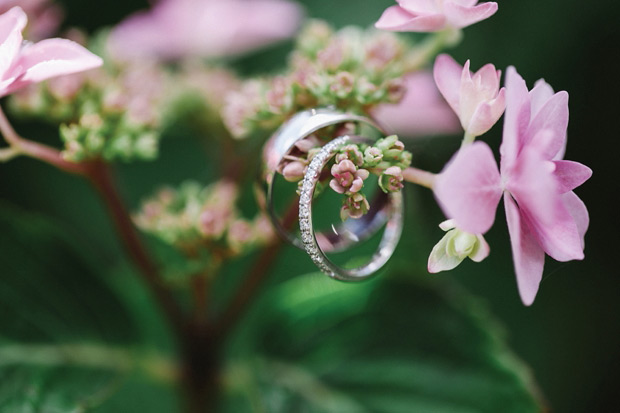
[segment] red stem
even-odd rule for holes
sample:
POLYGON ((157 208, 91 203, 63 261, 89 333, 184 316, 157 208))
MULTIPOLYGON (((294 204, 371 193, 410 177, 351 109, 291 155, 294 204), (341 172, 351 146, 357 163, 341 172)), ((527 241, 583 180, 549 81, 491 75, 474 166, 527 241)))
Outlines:
POLYGON ((162 282, 157 268, 143 247, 132 221, 114 185, 112 177, 107 165, 103 161, 97 160, 89 163, 88 176, 89 180, 98 191, 106 205, 120 237, 129 255, 139 269, 139 273, 161 306, 172 327, 179 335, 183 333, 184 316, 182 311, 169 289, 162 282))

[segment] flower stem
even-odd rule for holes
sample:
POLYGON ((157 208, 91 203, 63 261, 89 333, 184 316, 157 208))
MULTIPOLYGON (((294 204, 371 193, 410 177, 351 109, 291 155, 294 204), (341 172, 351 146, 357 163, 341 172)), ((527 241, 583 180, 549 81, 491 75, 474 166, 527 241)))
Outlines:
POLYGON ((139 273, 159 303, 173 330, 181 335, 183 331, 184 315, 169 289, 163 284, 157 268, 144 248, 141 242, 131 219, 118 193, 107 164, 99 160, 89 162, 88 177, 93 186, 98 190, 110 214, 119 235, 129 255, 140 271, 139 273))
POLYGON ((458 44, 462 38, 462 31, 458 29, 449 28, 433 34, 424 39, 424 41, 414 47, 414 51, 407 59, 405 72, 415 72, 426 66, 430 60, 434 57, 445 47, 452 47, 458 44))
POLYGON ((403 177, 405 181, 420 185, 427 188, 432 189, 436 175, 436 174, 416 168, 412 167, 408 167, 402 171, 403 177))
POLYGON ((476 137, 475 135, 468 134, 466 131, 465 133, 461 143, 461 148, 462 148, 469 145, 474 142, 474 141, 476 137))
POLYGON ((54 148, 32 141, 25 139, 18 135, 6 117, 0 106, 0 131, 12 150, 12 153, 6 150, 3 152, 11 155, 8 159, 20 155, 25 155, 43 161, 69 173, 81 175, 86 175, 87 171, 87 165, 67 161, 62 156, 61 152, 54 148))

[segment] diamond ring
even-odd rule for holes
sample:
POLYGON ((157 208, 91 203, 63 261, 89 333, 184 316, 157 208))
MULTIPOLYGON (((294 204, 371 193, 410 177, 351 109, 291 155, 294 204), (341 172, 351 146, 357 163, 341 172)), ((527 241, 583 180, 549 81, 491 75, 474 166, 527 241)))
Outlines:
POLYGON ((369 262, 359 267, 351 269, 345 269, 335 264, 325 255, 325 251, 317 240, 317 235, 314 231, 312 219, 312 202, 315 190, 323 168, 342 146, 352 141, 350 136, 342 136, 324 145, 311 161, 302 183, 299 205, 299 220, 303 245, 310 257, 321 271, 333 278, 345 281, 357 281, 362 280, 372 275, 385 265, 393 253, 402 233, 403 221, 403 198, 401 192, 392 192, 388 194, 388 202, 378 215, 385 215, 386 226, 378 248, 369 262))
MULTIPOLYGON (((341 112, 331 109, 315 109, 297 113, 289 120, 271 137, 264 147, 263 156, 263 171, 261 175, 262 194, 263 198, 262 203, 268 214, 275 229, 285 240, 301 249, 305 248, 300 238, 286 228, 282 218, 277 213, 274 206, 274 185, 279 174, 278 171, 282 164, 294 149, 296 143, 327 127, 351 124, 358 126, 364 125, 383 135, 382 128, 370 119, 365 117, 341 112)), ((386 222, 386 217, 382 212, 387 206, 387 197, 382 193, 371 201, 371 212, 360 219, 347 221, 330 231, 320 232, 315 235, 323 251, 329 252, 342 251, 357 241, 366 239, 376 233, 386 222)))

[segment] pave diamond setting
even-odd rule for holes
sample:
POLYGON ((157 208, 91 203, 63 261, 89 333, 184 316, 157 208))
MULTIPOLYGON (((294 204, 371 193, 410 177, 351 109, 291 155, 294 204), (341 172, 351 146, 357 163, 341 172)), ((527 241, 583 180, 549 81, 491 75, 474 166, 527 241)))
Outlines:
POLYGON ((302 242, 307 253, 320 270, 329 276, 334 278, 338 278, 336 269, 327 258, 320 249, 314 232, 312 229, 312 209, 311 200, 312 200, 320 172, 338 149, 350 141, 350 136, 342 136, 327 143, 321 149, 313 158, 309 166, 303 181, 300 195, 299 210, 299 218, 302 242))

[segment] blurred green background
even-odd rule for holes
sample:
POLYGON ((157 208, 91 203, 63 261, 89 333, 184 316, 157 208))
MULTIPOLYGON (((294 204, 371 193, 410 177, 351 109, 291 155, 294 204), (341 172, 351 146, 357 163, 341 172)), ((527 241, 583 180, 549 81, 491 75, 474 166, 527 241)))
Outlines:
MULTIPOLYGON (((586 239, 586 259, 582 262, 560 263, 548 261, 539 293, 533 306, 526 308, 520 302, 516 288, 502 208, 498 212, 497 223, 487 236, 492 249, 490 257, 479 266, 468 262, 450 273, 437 276, 455 279, 486 302, 491 312, 505 325, 510 346, 529 365, 554 412, 603 412, 620 411, 620 399, 617 394, 620 383, 620 282, 615 259, 618 255, 618 195, 620 191, 618 114, 620 90, 617 74, 620 38, 619 5, 612 0, 587 3, 575 0, 522 0, 518 1, 499 1, 499 12, 490 19, 466 29, 462 44, 448 52, 460 62, 471 59, 474 70, 489 62, 501 69, 513 64, 531 87, 541 76, 557 90, 567 90, 570 95, 569 141, 566 158, 584 163, 594 170, 593 178, 575 192, 587 203, 592 220, 586 239)), ((0 201, 60 220, 74 239, 104 262, 119 261, 121 254, 107 218, 91 188, 81 179, 65 175, 47 166, 28 159, 19 159, 0 166, 0 201)), ((161 159, 154 163, 137 163, 119 166, 123 194, 132 207, 162 183, 176 184, 188 178, 208 181, 214 172, 193 139, 164 139, 161 159)), ((397 266, 419 272, 425 270, 427 253, 442 234, 435 225, 443 219, 430 193, 412 188, 407 231, 395 258, 397 266)), ((304 0, 308 16, 324 19, 339 27, 352 24, 366 26, 374 22, 385 8, 394 3, 388 0, 304 0)), ((94 2, 65 0, 66 25, 82 27, 91 32, 103 26, 115 24, 130 12, 148 6, 145 0, 94 2)), ((443 137, 432 140, 407 140, 406 144, 423 167, 438 171, 459 145, 458 137, 443 137)), ((242 73, 276 70, 282 66, 290 44, 284 44, 233 62, 242 73)), ((496 151, 501 139, 501 127, 496 127, 484 138, 496 151)), ((18 129, 25 135, 44 130, 45 126, 20 124, 18 129)), ((288 250, 286 260, 301 260, 303 253, 288 250)), ((286 268, 288 262, 282 261, 278 268, 286 268)))

